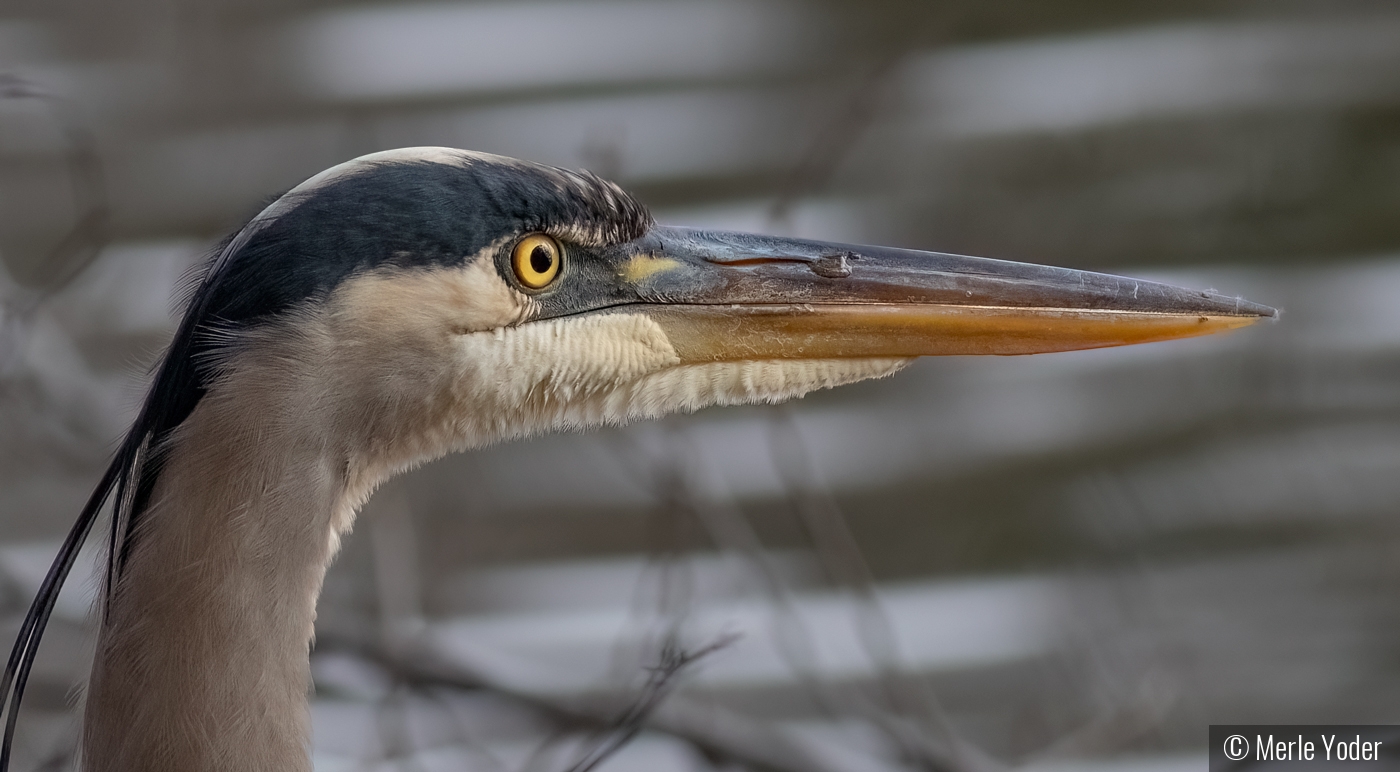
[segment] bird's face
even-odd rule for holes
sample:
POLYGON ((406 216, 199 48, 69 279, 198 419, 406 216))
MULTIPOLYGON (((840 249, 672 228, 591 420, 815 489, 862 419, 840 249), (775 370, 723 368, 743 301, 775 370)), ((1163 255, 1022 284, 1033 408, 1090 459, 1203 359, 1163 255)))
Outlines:
POLYGON ((252 320, 224 358, 223 378, 256 382, 279 405, 295 392, 289 420, 308 415, 356 436, 346 446, 377 449, 372 466, 389 470, 455 449, 546 430, 614 423, 719 404, 785 400, 816 389, 892 373, 915 356, 943 354, 1022 354, 1120 345, 1205 334, 1248 324, 1274 311, 1236 298, 1093 273, 952 255, 660 226, 625 192, 596 178, 497 157, 442 149, 415 149, 368 156, 320 175, 272 205, 236 238, 201 290, 211 318, 252 320), (327 379, 335 389, 307 390, 305 385, 327 379))

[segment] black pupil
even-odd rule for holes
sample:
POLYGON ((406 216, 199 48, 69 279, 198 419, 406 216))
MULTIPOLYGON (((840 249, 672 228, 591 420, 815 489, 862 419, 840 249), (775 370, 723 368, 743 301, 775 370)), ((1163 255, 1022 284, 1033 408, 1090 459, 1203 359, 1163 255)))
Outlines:
POLYGON ((532 250, 530 256, 530 264, 532 269, 536 272, 542 274, 548 272, 553 263, 553 256, 551 250, 543 245, 537 245, 532 250))

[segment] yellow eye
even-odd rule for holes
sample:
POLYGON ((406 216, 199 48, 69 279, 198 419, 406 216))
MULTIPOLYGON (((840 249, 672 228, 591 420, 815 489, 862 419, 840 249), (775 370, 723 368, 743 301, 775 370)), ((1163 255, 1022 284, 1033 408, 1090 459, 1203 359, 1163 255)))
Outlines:
POLYGON ((542 289, 554 281, 558 274, 562 263, 562 251, 558 243, 551 237, 541 234, 531 234, 522 239, 514 246, 511 262, 512 269, 518 281, 529 289, 542 289))

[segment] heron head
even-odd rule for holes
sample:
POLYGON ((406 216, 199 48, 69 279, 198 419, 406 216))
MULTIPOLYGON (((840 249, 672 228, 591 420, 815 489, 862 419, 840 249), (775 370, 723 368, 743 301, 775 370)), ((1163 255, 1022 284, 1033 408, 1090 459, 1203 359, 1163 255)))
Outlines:
POLYGON ((1244 300, 1112 276, 969 257, 657 226, 636 199, 597 177, 465 151, 423 147, 366 156, 318 175, 275 201, 223 245, 202 277, 140 414, 74 526, 23 624, 0 685, 10 711, 0 762, 9 755, 18 707, 38 643, 61 586, 105 501, 113 500, 104 630, 93 681, 88 717, 107 711, 109 723, 90 722, 85 751, 107 744, 173 759, 168 731, 152 746, 126 746, 132 714, 130 707, 168 709, 172 726, 254 725, 241 736, 279 740, 301 765, 305 736, 264 729, 279 700, 304 724, 305 656, 325 567, 357 507, 380 480, 409 465, 457 449, 545 430, 620 422, 718 404, 784 400, 815 389, 892 373, 913 357, 934 354, 1020 354, 1128 344, 1197 335, 1249 324, 1275 312, 1244 300), (233 705, 224 688, 251 683, 249 709, 232 722, 185 723, 182 698, 233 705), (163 681, 168 689, 146 703, 124 700, 122 685, 163 681), (228 645, 230 632, 252 630, 249 653, 198 659, 228 645), (139 637, 165 629, 164 648, 140 646, 139 637), (191 624, 191 602, 208 614, 191 624))
POLYGON ((1106 275, 963 256, 658 226, 639 202, 616 186, 595 177, 501 157, 440 148, 418 148, 369 155, 324 172, 274 202, 228 243, 202 283, 187 322, 197 385, 288 424, 330 427, 324 441, 382 473, 456 449, 547 430, 617 423, 712 405, 784 400, 817 389, 893 373, 915 356, 940 354, 1022 354, 1119 345, 1197 335, 1243 326, 1275 312, 1233 297, 1106 275))

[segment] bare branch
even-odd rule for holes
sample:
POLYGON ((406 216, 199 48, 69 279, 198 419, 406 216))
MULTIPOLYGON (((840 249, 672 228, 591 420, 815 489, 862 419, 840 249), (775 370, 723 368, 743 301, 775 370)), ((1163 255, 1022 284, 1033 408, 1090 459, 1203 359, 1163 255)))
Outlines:
POLYGON ((876 592, 874 577, 839 505, 816 473, 790 409, 784 407, 773 410, 769 436, 770 453, 800 521, 822 564, 836 582, 852 592, 855 602, 854 626, 860 643, 875 669, 882 695, 893 716, 874 705, 867 705, 863 713, 904 750, 905 755, 929 770, 995 769, 1004 766, 957 735, 927 680, 908 668, 899 649, 898 640, 876 592), (913 721, 901 720, 900 716, 911 717, 913 721))
MULTIPOLYGON (((720 706, 698 703, 681 695, 671 694, 644 719, 644 727, 685 740, 708 754, 766 772, 856 772, 808 747, 804 742, 775 730, 764 721, 734 713, 720 706)), ((602 705, 617 705, 617 695, 579 699, 555 697, 519 690, 447 657, 424 640, 416 647, 401 645, 391 654, 377 644, 357 642, 325 635, 318 639, 317 649, 350 653, 375 663, 399 681, 415 686, 467 690, 484 689, 532 707, 562 723, 596 728, 614 726, 619 713, 602 705)))
POLYGON ((569 772, 589 772, 628 743, 640 732, 675 685, 682 672, 701 659, 733 643, 737 636, 727 635, 695 651, 687 651, 680 647, 675 639, 668 640, 663 649, 660 663, 651 669, 650 675, 640 692, 626 709, 603 731, 595 734, 590 743, 592 747, 586 751, 581 759, 569 768, 569 772))
POLYGON ((110 239, 111 210, 103 165, 94 137, 65 101, 13 73, 0 73, 0 99, 33 99, 45 104, 66 140, 65 158, 77 213, 74 223, 60 241, 49 251, 44 263, 56 267, 56 273, 37 290, 24 290, 11 281, 0 266, 0 344, 0 374, 6 373, 21 349, 19 342, 27 332, 31 315, 47 300, 68 285, 92 264, 110 239))
POLYGON ((31 99, 40 101, 46 106, 66 141, 65 159, 77 213, 74 223, 66 234, 48 253, 46 263, 55 267, 55 274, 41 287, 32 303, 36 305, 66 287, 92 263, 110 239, 110 221, 111 213, 104 166, 93 134, 65 100, 12 73, 0 73, 0 99, 31 99))

